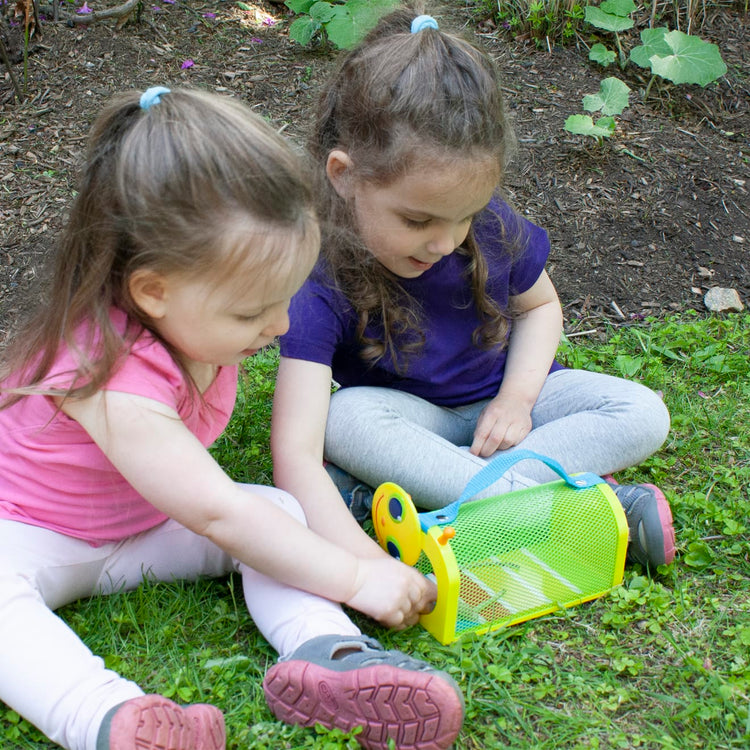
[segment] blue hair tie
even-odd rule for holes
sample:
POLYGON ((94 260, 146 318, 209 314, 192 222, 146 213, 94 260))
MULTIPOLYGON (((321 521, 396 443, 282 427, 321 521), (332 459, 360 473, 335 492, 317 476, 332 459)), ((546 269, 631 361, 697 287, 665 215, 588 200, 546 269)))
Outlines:
POLYGON ((140 105, 141 109, 146 110, 159 103, 163 94, 171 93, 171 89, 161 86, 155 86, 144 91, 140 98, 140 105))
POLYGON ((415 34, 427 28, 438 29, 438 23, 431 15, 420 15, 413 19, 411 26, 411 33, 415 34))

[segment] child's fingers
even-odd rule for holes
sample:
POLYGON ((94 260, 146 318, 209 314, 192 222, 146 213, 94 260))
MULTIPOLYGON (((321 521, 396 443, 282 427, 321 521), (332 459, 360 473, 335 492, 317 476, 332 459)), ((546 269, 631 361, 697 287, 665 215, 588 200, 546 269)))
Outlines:
POLYGON ((428 599, 424 602, 419 610, 419 614, 428 614, 433 611, 436 605, 436 597, 428 599))
POLYGON ((382 560, 368 560, 359 561, 363 574, 357 593, 352 597, 346 603, 372 617, 386 627, 393 629, 402 629, 417 622, 421 612, 427 610, 437 595, 435 584, 414 569, 389 557, 382 560))
POLYGON ((485 436, 476 436, 472 445, 471 452, 483 458, 487 458, 494 454, 496 451, 514 444, 508 442, 505 426, 496 425, 494 429, 490 433, 485 436))
POLYGON ((470 450, 472 454, 485 458, 492 456, 497 450, 506 450, 518 444, 527 436, 531 429, 531 418, 524 412, 520 414, 507 413, 488 409, 483 413, 478 422, 470 450))
POLYGON ((530 426, 518 423, 510 423, 507 427, 502 438, 494 450, 506 450, 516 445, 522 441, 530 431, 530 426))

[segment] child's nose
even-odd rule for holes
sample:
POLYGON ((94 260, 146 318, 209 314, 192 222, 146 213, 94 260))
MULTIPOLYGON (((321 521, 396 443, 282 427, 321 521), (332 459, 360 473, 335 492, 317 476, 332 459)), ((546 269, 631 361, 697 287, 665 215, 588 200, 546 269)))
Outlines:
POLYGON ((450 255, 460 243, 455 241, 455 239, 453 231, 446 230, 441 232, 432 238, 429 246, 429 250, 434 253, 443 256, 450 255))

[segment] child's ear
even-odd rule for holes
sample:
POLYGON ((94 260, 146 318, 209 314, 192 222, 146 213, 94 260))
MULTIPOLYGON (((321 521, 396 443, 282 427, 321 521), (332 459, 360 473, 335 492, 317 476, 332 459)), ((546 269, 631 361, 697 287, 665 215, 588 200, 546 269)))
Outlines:
POLYGON ((128 281, 128 288, 132 299, 136 306, 152 320, 157 320, 163 317, 166 311, 167 291, 166 279, 163 275, 149 269, 137 269, 130 277, 128 281))
POLYGON ((352 194, 353 172, 353 163, 350 156, 344 151, 339 149, 334 149, 329 154, 326 164, 326 174, 331 184, 340 197, 346 200, 350 198, 352 194))

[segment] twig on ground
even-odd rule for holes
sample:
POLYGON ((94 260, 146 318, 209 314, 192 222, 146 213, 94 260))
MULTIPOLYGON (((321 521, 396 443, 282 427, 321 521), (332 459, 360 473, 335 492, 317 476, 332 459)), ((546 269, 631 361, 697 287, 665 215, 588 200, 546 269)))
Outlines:
POLYGON ((619 317, 623 320, 627 319, 626 318, 626 317, 620 308, 614 300, 612 300, 610 304, 613 309, 618 316, 619 317))
POLYGON ((598 332, 598 328, 578 332, 566 333, 566 337, 569 339, 571 338, 585 336, 594 334, 598 332))
POLYGON ((142 0, 126 0, 126 2, 120 5, 100 11, 93 11, 90 13, 78 14, 68 17, 65 21, 70 25, 86 25, 93 24, 99 21, 114 19, 118 20, 118 25, 122 25, 135 10, 142 0))

